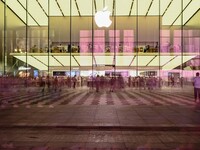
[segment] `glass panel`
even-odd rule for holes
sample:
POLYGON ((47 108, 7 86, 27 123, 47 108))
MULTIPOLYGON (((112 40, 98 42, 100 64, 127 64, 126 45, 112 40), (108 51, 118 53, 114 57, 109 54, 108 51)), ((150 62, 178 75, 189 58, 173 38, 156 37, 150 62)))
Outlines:
POLYGON ((50 9, 49 7, 50 11, 50 15, 53 16, 62 16, 62 14, 56 1, 54 0, 49 0, 50 2, 50 9))
POLYGON ((126 67, 130 65, 133 58, 133 56, 116 56, 116 66, 126 66, 126 67))
MULTIPOLYGON (((84 67, 85 66, 86 67, 90 66, 90 68, 92 63, 93 63, 92 57, 90 56, 75 56, 75 58, 77 61, 77 63, 78 61, 80 65, 84 67)), ((83 69, 84 71, 84 68, 83 69)))
POLYGON ((92 37, 92 31, 90 30, 80 30, 80 43, 79 41, 80 49, 80 53, 91 53, 92 51, 92 43, 91 45, 92 37))
POLYGON ((94 48, 93 46, 94 50, 94 53, 104 53, 105 45, 105 30, 95 30, 93 31, 94 33, 94 48))
POLYGON ((190 20, 190 16, 191 18, 193 14, 198 10, 200 5, 200 1, 194 0, 195 1, 185 0, 183 2, 183 7, 184 11, 183 12, 183 16, 181 15, 178 17, 174 24, 175 25, 181 25, 181 22, 182 20, 184 25, 188 20, 189 18, 190 20), (183 21, 182 19, 181 17, 183 17, 183 21))
POLYGON ((166 29, 165 30, 161 30, 160 33, 160 51, 161 53, 165 53, 170 52, 170 30, 166 29))
POLYGON ((7 5, 21 18, 25 23, 26 21, 26 11, 22 6, 17 0, 6 0, 7 5))
POLYGON ((163 17, 162 22, 163 25, 172 25, 175 20, 181 12, 181 1, 183 0, 176 0, 172 1, 172 2, 170 6, 167 10, 163 17))
MULTIPOLYGON (((48 5, 49 7, 48 2, 50 1, 44 0, 38 0, 38 4, 41 5, 42 9, 44 10, 45 14, 48 14, 48 5)), ((50 12, 50 14, 51 14, 51 13, 50 12)))
POLYGON ((158 10, 159 6, 159 1, 161 0, 154 0, 149 10, 148 15, 159 15, 159 8, 158 10))
POLYGON ((81 15, 86 16, 90 16, 92 12, 92 5, 88 5, 91 3, 91 0, 83 0, 85 1, 81 0, 77 0, 78 7, 81 15))
POLYGON ((143 15, 143 16, 147 14, 149 8, 152 0, 138 0, 138 15, 143 15))
MULTIPOLYGON (((27 63, 32 65, 30 66, 34 68, 34 70, 40 70, 40 71, 48 69, 47 68, 47 66, 38 60, 34 58, 36 57, 32 56, 27 56, 26 58, 26 55, 22 55, 20 56, 16 56, 14 57, 23 62, 27 62, 27 63)), ((29 71, 30 74, 28 75, 34 74, 30 72, 29 71)))
POLYGON ((117 52, 115 51, 117 50, 120 43, 120 31, 115 29, 116 30, 109 30, 109 48, 111 53, 117 52))
POLYGON ((119 16, 125 16, 129 15, 130 10, 131 6, 132 0, 126 0, 126 3, 123 2, 125 1, 119 0, 114 1, 116 2, 116 11, 117 9, 116 15, 119 16))
POLYGON ((134 44, 134 30, 124 30, 123 41, 124 45, 123 43, 123 48, 121 44, 119 46, 119 52, 121 52, 121 51, 125 53, 132 53, 133 52, 134 44))
MULTIPOLYGON (((28 66, 25 62, 14 58, 10 53, 20 53, 25 54, 26 50, 26 41, 25 22, 22 21, 26 21, 24 17, 25 14, 24 13, 25 11, 17 1, 17 3, 13 1, 7 1, 9 5, 15 7, 14 10, 17 8, 19 10, 16 10, 16 14, 15 14, 8 8, 6 10, 6 27, 5 29, 7 34, 6 35, 6 45, 5 58, 6 74, 8 75, 19 76, 21 71, 19 69, 20 66, 24 66, 25 68, 28 66), (16 15, 20 15, 20 18, 17 16, 16 15), (16 3, 16 7, 15 5, 16 3)), ((24 74, 26 76, 30 74, 30 72, 22 71, 24 74)))
POLYGON ((59 0, 58 2, 62 11, 64 14, 64 16, 70 16, 70 7, 69 3, 70 5, 70 0, 59 0))
MULTIPOLYGON (((41 76, 45 76, 49 75, 49 74, 48 70, 51 59, 49 59, 49 56, 44 54, 48 51, 48 27, 44 25, 48 25, 48 19, 47 17, 48 11, 47 9, 44 13, 43 8, 44 10, 43 6, 42 9, 39 4, 41 3, 39 1, 37 2, 28 1, 28 5, 27 9, 29 13, 30 11, 31 17, 29 14, 27 22, 29 24, 32 19, 37 23, 35 26, 28 26, 27 29, 26 42, 27 45, 26 50, 28 54, 27 53, 28 56, 26 60, 27 64, 31 66, 31 70, 32 70, 31 76, 37 77, 41 76), (37 72, 37 74, 34 74, 34 72, 37 72), (43 55, 45 56, 40 56, 38 55, 43 55), (40 26, 37 25, 42 25, 42 27, 40 26), (37 9, 37 11, 34 10, 37 9)), ((45 7, 49 8, 47 0, 44 0, 47 2, 42 2, 48 5, 45 7)), ((23 57, 23 60, 21 57, 21 60, 25 61, 23 57)))
POLYGON ((4 48, 5 50, 4 43, 4 32, 5 34, 4 29, 4 15, 5 17, 4 12, 4 3, 2 2, 0 2, 0 32, 1 30, 0 37, 0 75, 1 77, 4 73, 4 69, 5 71, 4 66, 4 48))
POLYGON ((193 0, 184 12, 183 17, 183 24, 185 24, 194 14, 199 8, 200 4, 200 1, 196 0, 193 0))
MULTIPOLYGON (((72 13, 71 11, 72 14, 70 15, 75 16, 79 16, 79 11, 81 10, 78 10, 78 6, 77 8, 78 4, 75 4, 78 2, 71 0, 70 0, 71 2, 71 9, 72 13)), ((86 7, 86 9, 87 9, 87 8, 86 7)))
POLYGON ((159 9, 160 6, 159 1, 148 1, 143 3, 148 7, 142 7, 143 2, 138 0, 138 10, 137 12, 139 16, 138 15, 137 22, 137 31, 136 36, 137 36, 136 40, 137 44, 136 49, 133 50, 136 52, 136 56, 132 64, 132 65, 136 65, 137 69, 137 76, 133 79, 135 87, 140 89, 141 90, 147 89, 151 90, 153 88, 159 88, 160 69, 160 56, 159 52, 160 34, 160 20, 159 16, 156 16, 156 14, 160 14, 159 9), (140 9, 143 9, 144 12, 141 13, 140 9), (150 82, 155 83, 154 85, 150 84, 152 83, 150 82), (145 16, 147 15, 153 15, 151 16, 145 16), (152 4, 151 6, 151 2, 153 2, 152 4), (143 14, 143 16, 140 15, 143 14))
POLYGON ((72 56, 71 58, 72 58, 70 61, 70 56, 54 56, 56 59, 57 60, 62 64, 68 68, 66 69, 69 69, 70 70, 68 70, 65 71, 69 71, 71 70, 69 68, 70 65, 73 67, 75 66, 75 67, 79 66, 77 62, 76 63, 75 58, 74 60, 72 56))
POLYGON ((48 25, 48 18, 46 14, 44 12, 40 6, 39 6, 37 1, 29 0, 28 3, 29 8, 28 6, 28 12, 30 13, 32 17, 35 21, 36 22, 41 26, 48 25))
POLYGON ((6 10, 6 23, 4 20, 4 5, 2 0, 0 3, 0 28, 1 32, 0 41, 1 54, 0 61, 0 73, 1 75, 5 67, 6 73, 14 75, 18 75, 19 68, 24 67, 30 67, 29 74, 34 77, 34 71, 38 71, 39 75, 59 75, 53 72, 60 71, 64 71, 65 76, 83 75, 89 77, 100 75, 106 76, 121 75, 126 79, 129 75, 133 77, 140 76, 151 76, 162 77, 164 81, 171 83, 173 77, 177 79, 183 76, 187 78, 191 77, 192 73, 188 73, 191 70, 199 70, 200 36, 198 17, 200 1, 196 0, 167 0, 163 1, 159 0, 129 0, 125 1, 117 0, 113 1, 107 0, 104 1, 100 0, 55 0, 35 0, 37 1, 25 0, 6 0, 9 6, 6 10), (103 10, 106 5, 111 13, 110 19, 112 23, 110 27, 98 27, 94 19, 95 12, 103 10), (26 14, 26 2, 28 2, 28 14, 26 14), (184 7, 183 16, 181 14, 184 7), (4 23, 7 25, 4 29, 4 23), (160 12, 161 18, 158 17, 160 12), (183 1, 183 9, 181 4, 183 1))
POLYGON ((73 33, 71 29, 70 22, 70 17, 69 15, 71 10, 70 6, 71 6, 70 0, 65 1, 61 0, 57 1, 50 1, 50 13, 52 15, 49 19, 49 51, 46 51, 49 56, 49 69, 51 76, 57 76, 60 72, 58 71, 63 71, 64 73, 65 74, 61 76, 71 76, 70 69, 71 64, 75 65, 73 66, 78 66, 78 65, 75 60, 71 57, 70 58, 70 53, 73 48, 72 44, 71 43, 71 32, 73 33), (63 14, 68 16, 62 17, 57 17, 57 15, 63 15, 63 14), (56 10, 51 10, 54 6, 56 10))
MULTIPOLYGON (((95 11, 99 11, 103 9, 104 5, 104 2, 101 0, 96 0, 96 8, 97 10, 95 11)), ((105 3, 106 6, 108 4, 106 3, 105 3)), ((107 1, 106 0, 106 2, 107 2, 107 1)))
MULTIPOLYGON (((163 0, 165 1, 161 0, 160 1, 160 10, 161 12, 160 13, 162 17, 163 15, 168 8, 169 4, 170 4, 171 0, 163 0)), ((154 8, 157 9, 159 8, 154 8)))
POLYGON ((56 67, 64 65, 60 62, 60 61, 55 58, 57 57, 53 55, 47 56, 49 55, 42 56, 42 55, 41 53, 38 57, 37 55, 33 57, 40 62, 44 62, 42 63, 47 66, 49 65, 51 67, 56 67))

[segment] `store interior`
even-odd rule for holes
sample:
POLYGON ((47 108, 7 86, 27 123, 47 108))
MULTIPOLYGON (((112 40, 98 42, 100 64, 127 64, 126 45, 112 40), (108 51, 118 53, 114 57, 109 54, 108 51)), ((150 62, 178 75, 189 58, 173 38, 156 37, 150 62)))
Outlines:
POLYGON ((136 1, 128 0, 125 2, 118 0, 103 0, 89 0, 83 1, 79 0, 55 1, 53 0, 47 1, 0 0, 0 29, 1 33, 0 38, 0 76, 9 76, 20 77, 18 76, 36 78, 40 76, 64 76, 64 77, 77 75, 86 77, 100 75, 107 76, 111 76, 119 74, 125 77, 146 76, 154 76, 166 78, 173 74, 179 74, 178 76, 191 80, 200 69, 200 20, 200 2, 196 0, 191 1, 173 0, 159 1, 161 0, 134 0, 136 1), (105 6, 110 13, 109 19, 113 22, 109 27, 98 27, 94 18, 96 13, 103 10, 105 6))

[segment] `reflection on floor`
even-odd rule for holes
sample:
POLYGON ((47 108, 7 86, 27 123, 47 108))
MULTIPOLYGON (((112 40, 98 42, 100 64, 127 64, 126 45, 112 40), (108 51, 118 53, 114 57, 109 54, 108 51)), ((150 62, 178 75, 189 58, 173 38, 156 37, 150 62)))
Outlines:
POLYGON ((4 106, 16 107, 23 106, 29 107, 33 106, 40 107, 55 107, 59 105, 114 105, 118 106, 125 105, 138 105, 154 106, 178 105, 193 106, 195 105, 193 96, 193 92, 191 87, 183 88, 185 89, 179 88, 173 88, 169 88, 156 89, 152 91, 141 89, 142 90, 128 88, 111 92, 107 90, 102 90, 99 92, 95 92, 95 89, 91 90, 85 88, 69 89, 65 89, 54 91, 50 91, 46 90, 46 91, 42 93, 40 88, 29 88, 29 90, 22 89, 19 91, 8 92, 4 92, 1 96, 1 105, 4 106))
POLYGON ((198 105, 194 103, 193 92, 193 87, 187 87, 182 88, 172 87, 165 87, 151 91, 128 88, 111 92, 108 89, 103 91, 97 92, 93 89, 84 88, 70 89, 65 89, 54 91, 46 90, 43 94, 40 87, 33 88, 6 89, 0 93, 1 106, 0 113, 0 149, 5 150, 11 149, 24 150, 102 150, 174 150, 178 149, 191 150, 198 150, 200 146, 200 130, 199 109, 198 105))

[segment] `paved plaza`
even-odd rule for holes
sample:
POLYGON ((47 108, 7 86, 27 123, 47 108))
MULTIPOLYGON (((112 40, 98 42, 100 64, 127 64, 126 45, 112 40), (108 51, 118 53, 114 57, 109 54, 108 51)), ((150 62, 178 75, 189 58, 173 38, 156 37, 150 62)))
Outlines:
POLYGON ((45 150, 77 149, 131 149, 135 150, 146 149, 172 150, 181 149, 200 149, 200 110, 198 104, 194 102, 193 93, 193 88, 189 86, 183 88, 167 87, 161 89, 157 89, 152 91, 127 88, 122 90, 118 90, 113 92, 105 91, 95 92, 95 90, 90 90, 86 88, 68 89, 64 89, 60 91, 54 91, 42 93, 40 89, 36 88, 21 89, 1 92, 0 127, 0 139, 1 149, 35 149, 45 150))

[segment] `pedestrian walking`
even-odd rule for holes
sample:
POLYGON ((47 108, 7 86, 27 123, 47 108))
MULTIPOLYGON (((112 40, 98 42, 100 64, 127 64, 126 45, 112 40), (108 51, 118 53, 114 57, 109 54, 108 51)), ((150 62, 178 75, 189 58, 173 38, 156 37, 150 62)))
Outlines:
POLYGON ((200 100, 200 82, 199 71, 198 73, 197 71, 196 76, 193 80, 194 92, 194 94, 195 102, 199 102, 200 100))

